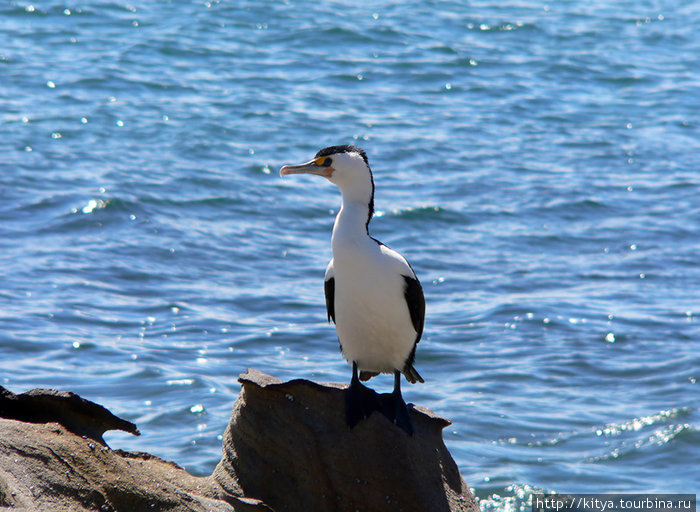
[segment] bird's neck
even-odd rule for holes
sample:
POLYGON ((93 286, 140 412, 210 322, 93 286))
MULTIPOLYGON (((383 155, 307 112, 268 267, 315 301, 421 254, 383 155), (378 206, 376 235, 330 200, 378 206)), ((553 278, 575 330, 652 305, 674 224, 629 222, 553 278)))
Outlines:
POLYGON ((371 240, 368 233, 368 224, 370 217, 370 206, 367 199, 361 200, 350 199, 344 194, 341 208, 335 219, 332 236, 332 244, 334 255, 339 254, 353 247, 362 246, 371 240))

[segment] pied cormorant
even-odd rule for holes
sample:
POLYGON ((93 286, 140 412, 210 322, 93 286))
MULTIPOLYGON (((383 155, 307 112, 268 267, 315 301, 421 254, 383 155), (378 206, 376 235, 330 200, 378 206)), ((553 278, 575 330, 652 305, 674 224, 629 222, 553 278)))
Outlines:
POLYGON ((352 427, 375 410, 379 410, 410 435, 414 430, 400 387, 402 373, 410 383, 425 382, 413 366, 416 347, 422 335, 424 325, 425 303, 422 287, 413 269, 403 256, 369 235, 369 224, 374 212, 374 181, 366 154, 362 149, 348 144, 323 148, 306 164, 282 166, 280 174, 312 174, 324 177, 339 187, 342 195, 342 205, 336 217, 332 233, 332 256, 325 273, 325 292, 328 320, 334 322, 343 355, 352 365, 352 379, 346 395, 346 414, 348 425, 352 427), (379 395, 360 383, 380 373, 394 373, 394 388, 391 395, 379 395))

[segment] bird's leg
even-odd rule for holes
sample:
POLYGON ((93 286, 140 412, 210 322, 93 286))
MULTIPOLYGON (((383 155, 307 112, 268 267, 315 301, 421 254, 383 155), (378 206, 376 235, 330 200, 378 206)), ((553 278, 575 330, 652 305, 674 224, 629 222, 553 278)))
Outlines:
POLYGON ((351 382, 346 392, 346 420, 349 427, 353 428, 360 420, 365 419, 375 410, 378 410, 378 396, 374 391, 361 384, 358 375, 357 363, 353 361, 352 367, 353 371, 351 382))
POLYGON ((401 379, 401 373, 397 370, 394 371, 394 388, 391 394, 394 407, 394 413, 393 422, 405 431, 412 436, 414 429, 407 406, 402 396, 400 387, 401 379))

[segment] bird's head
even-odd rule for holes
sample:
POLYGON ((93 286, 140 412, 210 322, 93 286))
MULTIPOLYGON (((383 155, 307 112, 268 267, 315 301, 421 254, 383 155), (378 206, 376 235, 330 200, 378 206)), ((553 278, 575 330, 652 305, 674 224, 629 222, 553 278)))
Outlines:
POLYGON ((372 175, 365 152, 360 148, 349 145, 330 146, 319 151, 311 161, 298 165, 285 165, 280 172, 281 176, 292 174, 312 174, 322 176, 338 186, 344 194, 348 193, 354 195, 367 196, 367 200, 373 196, 374 186, 372 175))
POLYGON ((355 146, 349 145, 341 145, 324 148, 317 153, 313 160, 299 165, 288 165, 281 167, 280 176, 292 174, 313 174, 325 177, 340 188, 343 198, 343 204, 347 201, 362 205, 367 208, 367 216, 365 226, 367 232, 369 224, 374 212, 374 183, 372 174, 365 151, 355 146))

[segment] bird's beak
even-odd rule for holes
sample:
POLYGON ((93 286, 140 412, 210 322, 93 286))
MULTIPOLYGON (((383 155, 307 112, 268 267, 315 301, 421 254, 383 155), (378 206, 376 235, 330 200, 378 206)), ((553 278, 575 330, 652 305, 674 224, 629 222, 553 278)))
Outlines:
POLYGON ((334 170, 334 168, 328 165, 323 165, 326 160, 324 156, 299 165, 286 165, 281 168, 280 175, 284 176, 292 174, 313 174, 325 177, 330 178, 334 170))

